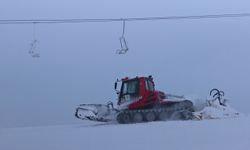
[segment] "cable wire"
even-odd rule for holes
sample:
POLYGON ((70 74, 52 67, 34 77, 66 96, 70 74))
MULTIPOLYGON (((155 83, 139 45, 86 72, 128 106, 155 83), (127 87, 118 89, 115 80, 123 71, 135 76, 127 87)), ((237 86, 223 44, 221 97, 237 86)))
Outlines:
POLYGON ((150 17, 132 18, 119 18, 95 19, 30 19, 12 20, 0 20, 0 24, 30 24, 34 23, 45 24, 51 24, 70 23, 79 23, 104 22, 108 22, 127 21, 146 21, 165 20, 174 20, 201 19, 207 19, 226 18, 235 18, 246 17, 250 17, 250 13, 239 13, 235 14, 219 14, 205 15, 201 15, 183 16, 175 16, 157 17, 150 17))

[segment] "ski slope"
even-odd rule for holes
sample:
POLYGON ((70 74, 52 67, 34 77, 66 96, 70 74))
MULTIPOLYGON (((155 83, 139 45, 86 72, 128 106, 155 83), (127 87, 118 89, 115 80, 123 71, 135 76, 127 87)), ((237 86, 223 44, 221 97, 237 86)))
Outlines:
POLYGON ((0 150, 104 150, 108 149, 125 150, 139 149, 148 150, 156 149, 157 150, 182 150, 186 149, 195 150, 245 150, 250 148, 250 116, 242 116, 238 118, 224 119, 218 119, 195 121, 169 121, 134 124, 110 124, 98 123, 87 121, 79 121, 79 124, 72 125, 37 127, 13 128, 6 128, 0 129, 0 150))

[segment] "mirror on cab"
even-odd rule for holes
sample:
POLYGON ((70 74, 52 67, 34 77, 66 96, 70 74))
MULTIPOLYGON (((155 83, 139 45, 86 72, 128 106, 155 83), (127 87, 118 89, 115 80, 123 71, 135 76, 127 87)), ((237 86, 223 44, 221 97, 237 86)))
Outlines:
POLYGON ((116 94, 118 94, 119 96, 120 92, 118 89, 117 91, 117 87, 118 83, 116 82, 115 81, 114 88, 116 92, 116 94))
POLYGON ((115 90, 117 90, 117 82, 115 82, 114 87, 115 90))

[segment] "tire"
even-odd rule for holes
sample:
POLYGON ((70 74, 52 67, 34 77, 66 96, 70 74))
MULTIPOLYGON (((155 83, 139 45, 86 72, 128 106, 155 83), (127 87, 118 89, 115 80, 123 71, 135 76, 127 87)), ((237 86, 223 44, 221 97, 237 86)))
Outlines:
POLYGON ((139 123, 143 122, 143 115, 140 113, 138 112, 134 114, 133 117, 132 121, 135 123, 139 123))
POLYGON ((119 115, 118 113, 117 119, 118 123, 125 124, 130 123, 131 122, 131 118, 129 114, 130 113, 120 113, 119 115))
POLYGON ((170 120, 184 120, 184 116, 183 116, 182 112, 176 111, 177 112, 173 112, 172 116, 171 114, 170 120))
POLYGON ((187 110, 185 111, 183 111, 182 114, 184 118, 184 120, 192 120, 193 118, 193 113, 187 110))
POLYGON ((145 114, 145 118, 147 122, 151 122, 156 120, 156 116, 155 113, 151 112, 149 112, 145 114))
POLYGON ((165 121, 169 119, 169 114, 166 112, 161 112, 158 117, 159 120, 161 121, 165 121))

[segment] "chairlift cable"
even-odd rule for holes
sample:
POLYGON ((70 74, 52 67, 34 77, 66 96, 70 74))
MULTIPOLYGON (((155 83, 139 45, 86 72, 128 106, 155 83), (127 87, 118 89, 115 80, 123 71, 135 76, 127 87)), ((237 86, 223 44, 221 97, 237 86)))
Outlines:
POLYGON ((235 18, 250 17, 250 13, 235 13, 230 14, 218 14, 200 15, 180 16, 175 16, 155 17, 151 17, 131 18, 119 18, 95 19, 91 18, 93 19, 31 19, 11 20, 0 20, 0 24, 30 24, 34 23, 47 24, 52 24, 71 23, 82 23, 101 22, 110 22, 129 21, 147 21, 166 20, 185 20, 190 19, 188 20, 199 19, 216 19, 231 18, 235 18))

